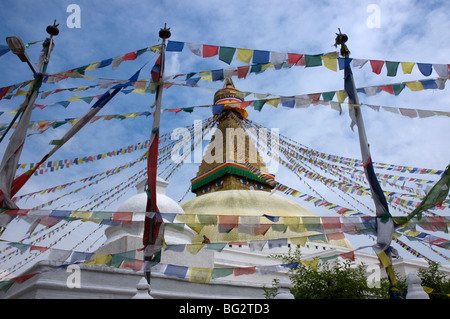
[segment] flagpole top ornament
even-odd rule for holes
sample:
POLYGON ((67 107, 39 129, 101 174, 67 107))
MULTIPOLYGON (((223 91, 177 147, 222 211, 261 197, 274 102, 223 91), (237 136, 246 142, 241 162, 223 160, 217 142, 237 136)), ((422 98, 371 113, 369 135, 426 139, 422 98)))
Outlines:
POLYGON ((164 28, 161 28, 159 32, 159 37, 164 40, 169 39, 171 35, 170 28, 167 28, 167 25, 166 22, 164 28))
POLYGON ((46 26, 48 27, 46 29, 47 33, 48 33, 52 36, 57 36, 59 34, 59 30, 58 28, 59 24, 56 24, 56 20, 55 19, 53 25, 46 26))
POLYGON ((340 53, 342 57, 348 58, 350 54, 350 52, 346 44, 344 44, 348 41, 348 37, 347 35, 342 33, 339 27, 338 29, 339 33, 336 33, 336 37, 334 46, 336 47, 339 45, 341 45, 340 53))

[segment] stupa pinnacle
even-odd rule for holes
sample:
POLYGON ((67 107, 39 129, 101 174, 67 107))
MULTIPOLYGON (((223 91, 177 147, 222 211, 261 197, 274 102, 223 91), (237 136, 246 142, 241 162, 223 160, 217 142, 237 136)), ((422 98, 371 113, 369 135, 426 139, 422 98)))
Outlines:
POLYGON ((213 114, 217 117, 218 125, 209 145, 208 146, 196 177, 191 180, 191 189, 198 196, 216 191, 231 190, 255 190, 270 191, 271 187, 268 183, 249 171, 245 164, 246 162, 263 172, 267 171, 266 167, 254 144, 249 136, 241 126, 242 120, 249 115, 242 105, 243 99, 243 93, 236 89, 231 79, 227 78, 224 83, 223 88, 217 91, 214 96, 213 114))

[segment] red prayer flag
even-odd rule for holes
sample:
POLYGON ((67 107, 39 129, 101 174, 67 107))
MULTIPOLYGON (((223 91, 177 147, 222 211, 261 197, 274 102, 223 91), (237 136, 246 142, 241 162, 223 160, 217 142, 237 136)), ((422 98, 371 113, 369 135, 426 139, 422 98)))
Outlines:
POLYGON ((252 274, 256 272, 256 266, 252 266, 254 267, 235 267, 234 270, 234 275, 237 276, 244 275, 248 275, 252 274))
POLYGON ((379 86, 380 89, 391 94, 394 94, 393 86, 391 85, 386 85, 384 86, 379 86))
POLYGON ((321 93, 316 93, 314 94, 308 94, 308 98, 310 99, 311 104, 316 105, 320 104, 319 103, 320 97, 321 97, 321 93))
POLYGON ((352 261, 354 261, 355 260, 354 251, 350 251, 350 252, 340 254, 340 258, 341 257, 344 259, 348 259, 352 261))
POLYGON ((129 260, 125 259, 122 263, 120 268, 127 268, 137 271, 141 270, 143 268, 144 262, 143 260, 129 260))
POLYGON ((34 274, 30 274, 17 277, 13 278, 10 279, 15 282, 20 284, 31 278, 36 275, 40 273, 32 273, 34 274))
POLYGON ((237 68, 238 79, 239 78, 246 78, 247 75, 249 70, 250 66, 246 65, 248 66, 242 66, 237 68))
POLYGON ((218 55, 219 47, 220 46, 204 45, 203 46, 203 57, 211 57, 217 55, 218 55))
POLYGON ((12 86, 7 86, 9 87, 5 87, 1 88, 0 93, 0 99, 2 99, 7 93, 11 87, 12 86))
POLYGON ((381 70, 384 64, 384 61, 374 60, 370 60, 370 63, 372 67, 372 71, 377 74, 380 74, 381 72, 381 70))
POLYGON ((296 64, 303 56, 303 54, 300 54, 288 53, 288 63, 291 64, 296 64))
POLYGON ((126 54, 125 54, 122 60, 123 61, 130 60, 134 60, 138 57, 137 56, 136 52, 131 52, 126 54))
POLYGON ((31 246, 30 251, 31 252, 36 250, 37 251, 44 252, 48 250, 49 249, 48 247, 34 246, 35 245, 31 246))
POLYGON ((132 222, 133 213, 131 212, 114 212, 112 216, 112 221, 115 221, 120 222, 124 224, 131 224, 132 222))

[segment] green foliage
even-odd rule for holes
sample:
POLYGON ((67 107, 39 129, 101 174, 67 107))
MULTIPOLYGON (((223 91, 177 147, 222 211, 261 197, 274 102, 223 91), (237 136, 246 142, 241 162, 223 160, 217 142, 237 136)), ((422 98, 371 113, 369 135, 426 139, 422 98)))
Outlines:
POLYGON ((299 262, 299 266, 290 270, 290 277, 293 287, 290 292, 298 299, 357 299, 388 298, 388 284, 387 280, 382 280, 379 288, 373 287, 372 289, 368 284, 364 265, 357 265, 349 261, 340 262, 337 258, 333 263, 322 263, 318 269, 311 268, 301 263, 301 254, 298 246, 295 251, 289 250, 288 255, 275 255, 271 257, 283 260, 283 262, 288 263, 299 262))
POLYGON ((438 263, 431 262, 428 268, 424 269, 420 269, 418 272, 418 276, 422 281, 421 285, 426 287, 433 288, 431 295, 429 293, 430 299, 450 299, 448 295, 450 292, 450 278, 446 276, 443 272, 439 270, 440 264, 438 263))

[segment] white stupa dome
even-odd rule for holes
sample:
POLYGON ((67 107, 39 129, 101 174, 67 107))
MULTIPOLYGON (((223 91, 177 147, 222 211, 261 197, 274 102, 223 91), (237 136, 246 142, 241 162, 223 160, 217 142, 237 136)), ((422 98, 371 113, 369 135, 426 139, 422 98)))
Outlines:
MULTIPOLYGON (((166 189, 168 185, 168 182, 157 176, 156 186, 157 196, 157 204, 158 208, 161 213, 171 213, 184 214, 184 211, 179 204, 166 195, 166 189)), ((117 211, 122 212, 135 212, 133 213, 145 212, 146 208, 147 200, 147 195, 145 192, 145 187, 148 181, 145 179, 136 186, 138 193, 128 199, 120 205, 117 211)))
MULTIPOLYGON (((107 239, 105 243, 96 251, 99 253, 116 253, 139 249, 143 247, 142 240, 143 236, 145 215, 147 200, 147 195, 144 190, 148 180, 143 180, 136 186, 138 193, 131 197, 121 204, 117 210, 119 212, 133 212, 133 224, 122 224, 118 226, 110 226, 105 232, 107 239)), ((156 182, 157 188, 157 204, 158 208, 161 213, 169 213, 184 214, 184 211, 178 203, 166 195, 166 188, 169 183, 158 177, 156 182)), ((194 233, 189 227, 185 226, 183 231, 179 231, 171 227, 166 227, 164 237, 167 244, 186 244, 191 243, 194 233)))

